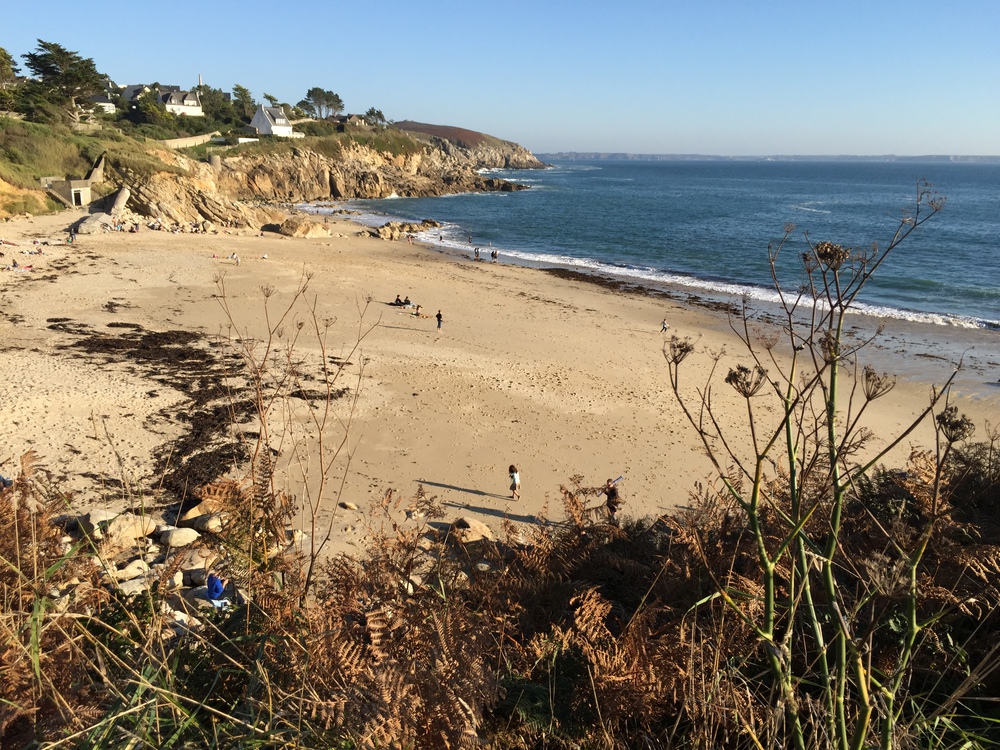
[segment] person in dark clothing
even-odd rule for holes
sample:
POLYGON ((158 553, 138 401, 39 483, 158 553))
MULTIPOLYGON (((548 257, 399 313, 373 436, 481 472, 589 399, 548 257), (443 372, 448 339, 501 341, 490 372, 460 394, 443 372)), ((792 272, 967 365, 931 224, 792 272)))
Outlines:
POLYGON ((439 310, 436 315, 437 324, 437 328, 440 329, 442 328, 443 316, 441 310, 439 310))
POLYGON ((215 571, 211 571, 208 576, 206 582, 208 599, 217 607, 225 606, 229 604, 228 600, 223 598, 229 580, 220 576, 215 571))
POLYGON ((609 478, 603 490, 602 490, 606 497, 606 505, 608 510, 610 523, 614 525, 618 525, 617 513, 622 504, 622 501, 615 481, 609 478))

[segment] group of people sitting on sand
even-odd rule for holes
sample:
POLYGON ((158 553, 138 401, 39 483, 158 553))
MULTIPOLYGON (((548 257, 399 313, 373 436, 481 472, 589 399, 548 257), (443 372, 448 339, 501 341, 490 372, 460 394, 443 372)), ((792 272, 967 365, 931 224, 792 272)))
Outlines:
POLYGON ((412 314, 416 317, 426 318, 430 317, 422 312, 422 306, 411 301, 408 295, 403 299, 397 294, 395 299, 390 305, 410 309, 412 308, 412 314))

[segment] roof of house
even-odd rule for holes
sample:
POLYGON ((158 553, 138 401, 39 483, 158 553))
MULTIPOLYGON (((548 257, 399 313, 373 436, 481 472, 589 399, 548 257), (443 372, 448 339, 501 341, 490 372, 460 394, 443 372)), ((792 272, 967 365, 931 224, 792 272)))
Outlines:
POLYGON ((278 107, 260 106, 265 115, 272 124, 284 125, 288 125, 290 124, 287 117, 282 109, 278 107))
POLYGON ((200 99, 197 92, 181 91, 171 91, 165 93, 161 92, 161 101, 165 104, 191 106, 200 106, 200 99))

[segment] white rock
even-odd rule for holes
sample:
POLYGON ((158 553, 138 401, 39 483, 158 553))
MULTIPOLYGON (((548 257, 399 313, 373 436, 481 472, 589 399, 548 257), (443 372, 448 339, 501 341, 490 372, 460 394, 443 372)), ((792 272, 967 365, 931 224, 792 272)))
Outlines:
POLYGON ((217 533, 222 530, 222 519, 220 515, 216 514, 205 514, 194 519, 191 523, 194 529, 202 532, 217 533))
POLYGON ((156 525, 155 520, 148 516, 142 516, 130 514, 122 514, 109 521, 105 533, 108 538, 128 542, 140 539, 152 533, 156 525))
POLYGON ((459 541, 465 544, 486 540, 489 541, 494 539, 491 529, 483 523, 475 519, 461 517, 452 522, 450 529, 450 534, 459 541))
POLYGON ((103 534, 102 527, 120 514, 118 512, 98 509, 93 509, 87 513, 78 517, 77 522, 81 533, 96 539, 103 539, 103 534))
POLYGON ((135 578, 139 576, 144 576, 149 570, 149 564, 144 560, 140 558, 132 561, 123 568, 113 573, 114 578, 119 581, 124 581, 135 578))
POLYGON ((169 547, 175 548, 187 546, 200 539, 200 533, 196 530, 192 528, 175 528, 163 532, 159 538, 161 543, 169 547))
POLYGON ((133 596, 145 592, 147 589, 147 579, 144 577, 127 580, 119 583, 118 587, 121 592, 127 596, 133 596))

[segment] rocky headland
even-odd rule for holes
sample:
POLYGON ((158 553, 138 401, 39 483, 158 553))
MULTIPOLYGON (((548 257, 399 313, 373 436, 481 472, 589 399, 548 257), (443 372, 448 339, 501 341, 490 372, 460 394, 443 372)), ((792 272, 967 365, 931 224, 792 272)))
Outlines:
POLYGON ((210 163, 162 148, 155 155, 171 168, 130 182, 122 178, 122 186, 130 188, 129 210, 136 215, 177 225, 206 222, 255 230, 278 219, 271 205, 336 200, 434 196, 466 192, 517 191, 527 187, 481 172, 497 168, 525 169, 546 167, 522 146, 480 134, 477 141, 464 134, 472 132, 439 128, 435 133, 405 131, 391 142, 392 150, 380 147, 380 141, 309 139, 293 144, 280 143, 271 148, 235 149, 210 163), (464 136, 448 138, 443 133, 453 131, 464 136))

